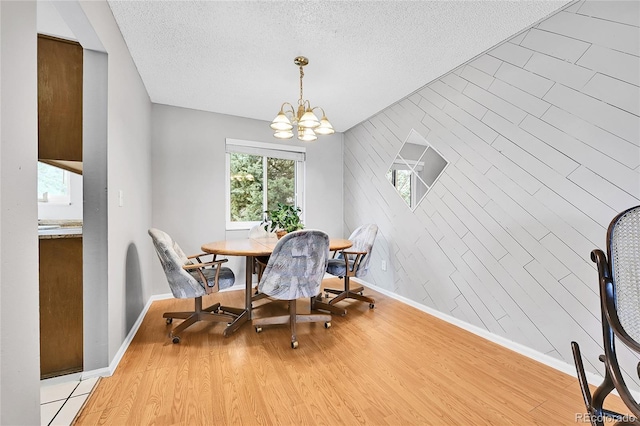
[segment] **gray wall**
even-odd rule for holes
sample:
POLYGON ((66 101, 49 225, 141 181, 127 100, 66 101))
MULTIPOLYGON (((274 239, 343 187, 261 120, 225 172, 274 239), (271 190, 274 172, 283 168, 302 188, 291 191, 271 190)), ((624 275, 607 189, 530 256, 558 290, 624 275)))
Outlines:
POLYGON ((84 12, 108 54, 107 190, 108 240, 108 286, 106 298, 101 301, 107 309, 108 341, 108 361, 113 360, 128 332, 127 317, 131 318, 132 312, 127 313, 126 294, 141 294, 145 301, 153 294, 147 272, 150 268, 153 253, 146 232, 151 222, 151 103, 107 2, 81 2, 84 12), (119 205, 119 192, 123 193, 123 206, 119 205), (131 289, 132 282, 140 288, 131 289), (130 256, 134 249, 138 256, 130 256), (137 277, 133 282, 130 277, 137 277))
MULTIPOLYGON (((331 235, 339 237, 343 236, 342 221, 342 135, 323 136, 313 143, 285 142, 274 139, 268 122, 245 118, 175 107, 154 104, 152 110, 153 226, 164 230, 170 234, 187 253, 199 253, 202 243, 229 238, 244 238, 248 233, 239 231, 225 232, 225 138, 305 146, 307 149, 306 178, 305 225, 310 228, 323 229, 331 235)), ((154 260, 153 271, 153 292, 157 294, 169 293, 169 289, 159 261, 154 260)), ((228 265, 235 271, 238 282, 243 283, 243 261, 231 257, 228 265)))
MULTIPOLYGON (((37 81, 36 2, 4 2, 0 3, 0 106, 0 268, 0 424, 39 424, 40 411, 38 289, 38 268, 14 268, 28 259, 35 265, 38 257, 36 185, 37 143, 37 81)), ((108 54, 107 162, 108 187, 103 186, 109 204, 94 207, 108 209, 108 264, 105 270, 108 277, 92 282, 105 297, 96 300, 97 306, 85 306, 86 311, 108 313, 91 325, 100 336, 92 355, 102 360, 91 368, 107 367, 126 337, 127 319, 125 297, 128 274, 140 282, 146 299, 152 294, 148 286, 152 251, 145 231, 151 224, 151 205, 150 128, 151 104, 108 6, 106 2, 61 2, 62 7, 73 15, 89 21, 97 37, 90 45, 103 45, 108 54), (118 189, 125 189, 125 205, 118 208, 118 189), (132 243, 137 247, 136 256, 130 256, 132 243), (139 264, 131 265, 132 260, 139 264)))
POLYGON ((108 137, 107 129, 108 117, 108 57, 106 53, 85 49, 83 60, 83 198, 85 207, 83 211, 83 340, 84 344, 83 367, 85 371, 102 368, 109 364, 108 341, 108 307, 105 302, 108 296, 108 188, 107 181, 108 171, 107 167, 108 137))
POLYGON ((40 371, 39 340, 38 253, 36 183, 37 169, 37 86, 36 2, 6 2, 0 3, 0 425, 39 425, 40 417, 39 401, 40 371))
POLYGON ((639 2, 577 2, 437 80, 345 133, 345 231, 365 222, 375 222, 381 227, 367 281, 417 302, 571 364, 570 340, 580 342, 590 371, 603 373, 597 357, 602 352, 597 273, 588 256, 593 248, 605 248, 606 229, 613 216, 626 208, 640 204, 640 115, 639 2), (421 205, 412 213, 384 177, 403 141, 413 127, 452 163, 421 205), (382 259, 390 265, 386 272, 381 270, 382 259))

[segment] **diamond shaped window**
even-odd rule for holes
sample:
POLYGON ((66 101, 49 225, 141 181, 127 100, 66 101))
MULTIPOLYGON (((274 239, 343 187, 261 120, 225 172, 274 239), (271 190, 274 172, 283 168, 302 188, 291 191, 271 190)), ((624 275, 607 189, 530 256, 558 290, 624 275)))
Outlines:
POLYGON ((447 167, 448 161, 417 132, 412 129, 387 172, 386 177, 409 207, 414 211, 447 167))

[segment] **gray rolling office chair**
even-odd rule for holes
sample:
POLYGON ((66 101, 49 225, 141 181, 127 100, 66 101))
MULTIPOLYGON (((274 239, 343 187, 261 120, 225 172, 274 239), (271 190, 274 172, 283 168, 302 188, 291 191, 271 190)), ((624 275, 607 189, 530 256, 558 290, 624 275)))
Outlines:
POLYGON ((373 247, 378 230, 377 224, 366 224, 359 227, 350 235, 349 239, 354 245, 348 249, 340 251, 334 258, 329 260, 326 272, 330 274, 344 279, 344 289, 336 289, 324 288, 325 295, 328 299, 330 293, 337 295, 328 301, 322 301, 322 294, 313 299, 313 309, 328 311, 343 316, 347 313, 346 309, 336 306, 336 303, 348 298, 368 302, 371 309, 375 308, 375 300, 362 294, 363 290, 362 286, 355 288, 350 288, 350 277, 362 277, 366 275, 368 271, 373 247))
POLYGON ((303 322, 324 322, 327 329, 331 326, 331 316, 327 314, 317 314, 301 315, 296 313, 296 299, 314 297, 320 292, 321 284, 327 265, 329 253, 329 238, 326 233, 316 230, 301 230, 288 233, 279 240, 270 257, 258 286, 259 292, 273 299, 289 301, 289 315, 260 318, 252 320, 257 332, 261 332, 264 325, 284 324, 289 323, 291 331, 291 346, 294 350, 298 345, 296 330, 296 323, 303 322))
POLYGON ((195 310, 184 312, 167 312, 163 314, 167 324, 171 324, 174 318, 185 320, 170 331, 170 336, 174 344, 180 342, 180 334, 187 328, 198 321, 224 322, 229 323, 236 319, 244 310, 222 306, 218 303, 202 309, 202 297, 232 286, 235 280, 234 273, 228 268, 221 265, 228 260, 215 260, 215 254, 212 261, 202 262, 200 258, 211 254, 200 254, 187 257, 177 243, 166 233, 158 229, 152 228, 147 231, 153 240, 154 247, 162 265, 168 282, 174 297, 180 299, 191 298, 195 299, 195 310))
MULTIPOLYGON (((625 211, 616 216, 609 226, 607 234, 607 256, 599 249, 591 251, 591 259, 596 263, 599 276, 599 280, 604 353, 600 358, 605 367, 605 376, 603 381, 592 394, 587 381, 578 342, 571 342, 578 377, 590 421, 593 426, 601 426, 612 421, 616 424, 640 424, 640 406, 627 387, 619 364, 615 346, 616 340, 640 356, 640 205, 625 211), (606 397, 615 389, 636 420, 603 408, 606 397)), ((636 374, 640 375, 640 362, 636 368, 636 374)))

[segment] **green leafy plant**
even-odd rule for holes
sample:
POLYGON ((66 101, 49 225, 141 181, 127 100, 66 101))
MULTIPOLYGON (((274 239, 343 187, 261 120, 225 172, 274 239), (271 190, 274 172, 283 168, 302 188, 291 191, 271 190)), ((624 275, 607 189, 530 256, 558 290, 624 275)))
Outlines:
POLYGON ((276 209, 265 211, 266 215, 264 229, 268 232, 273 232, 282 231, 291 232, 302 229, 304 228, 304 224, 301 222, 299 214, 301 213, 301 209, 292 205, 282 204, 284 203, 278 203, 276 209))

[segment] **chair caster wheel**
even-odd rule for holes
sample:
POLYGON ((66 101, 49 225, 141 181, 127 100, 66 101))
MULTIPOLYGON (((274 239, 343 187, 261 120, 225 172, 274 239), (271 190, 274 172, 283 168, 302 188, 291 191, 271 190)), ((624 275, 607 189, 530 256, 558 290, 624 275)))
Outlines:
POLYGON ((255 329, 256 333, 258 333, 262 332, 262 327, 256 326, 255 329))
POLYGON ((370 309, 374 309, 375 305, 372 303, 370 303, 369 306, 370 309))
POLYGON ((176 344, 180 343, 180 337, 176 336, 175 335, 172 339, 172 343, 176 344))
POLYGON ((331 322, 325 322, 324 325, 325 328, 327 329, 331 328, 331 322))
POLYGON ((166 318, 166 323, 167 325, 172 324, 173 318, 166 318))
POLYGON ((291 348, 293 349, 297 349, 298 347, 298 342, 296 341, 292 341, 291 344, 291 348))

